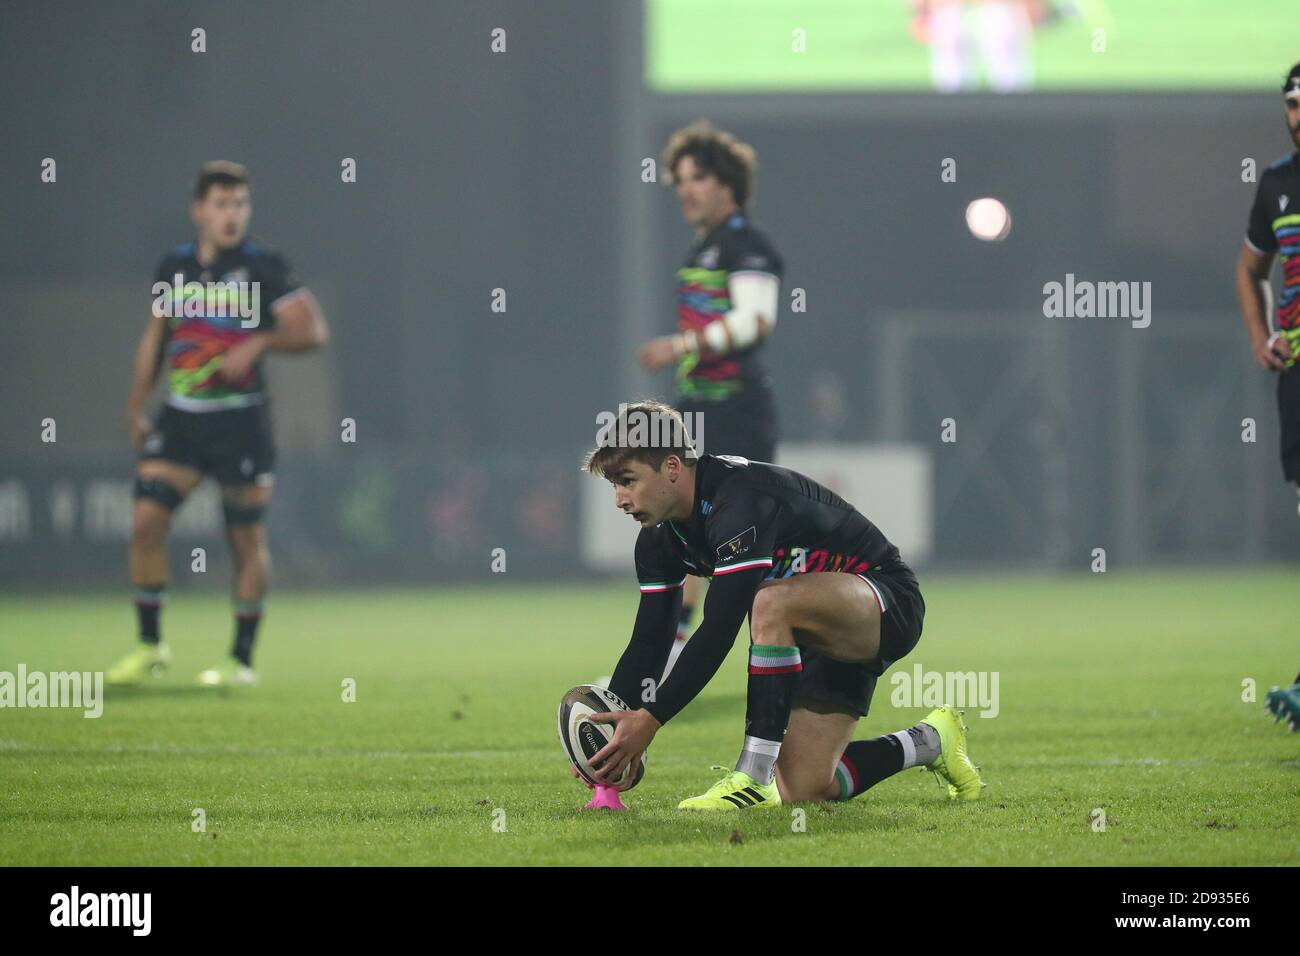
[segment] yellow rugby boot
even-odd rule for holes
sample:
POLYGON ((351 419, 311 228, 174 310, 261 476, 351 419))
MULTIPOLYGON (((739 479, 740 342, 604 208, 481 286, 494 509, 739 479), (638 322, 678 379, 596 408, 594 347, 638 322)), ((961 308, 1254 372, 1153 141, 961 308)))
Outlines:
POLYGON ((941 744, 940 755, 927 767, 947 788, 950 799, 972 801, 980 799, 982 790, 986 785, 982 781, 977 767, 972 764, 967 752, 967 728, 962 718, 962 712, 951 706, 943 706, 932 711, 919 722, 933 727, 939 735, 941 744))
MULTIPOLYGON (((769 784, 760 784, 747 774, 737 770, 730 770, 704 794, 687 798, 679 803, 678 809, 697 811, 729 811, 780 806, 782 802, 775 781, 769 784)), ((721 766, 713 766, 713 770, 727 770, 721 766)))

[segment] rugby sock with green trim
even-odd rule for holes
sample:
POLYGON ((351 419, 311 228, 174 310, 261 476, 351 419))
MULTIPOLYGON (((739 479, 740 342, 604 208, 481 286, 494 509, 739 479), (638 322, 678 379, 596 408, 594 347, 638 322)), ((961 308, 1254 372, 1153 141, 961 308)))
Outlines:
POLYGON ((137 613, 139 637, 142 642, 154 645, 160 644, 160 614, 165 595, 165 585, 141 586, 135 589, 134 601, 137 613))
POLYGON ((735 769, 744 772, 762 785, 773 781, 781 743, 786 733, 794 694, 803 667, 798 647, 751 645, 744 747, 735 769))
POLYGON ((928 765, 939 756, 940 743, 937 731, 927 724, 919 724, 911 728, 870 740, 854 741, 847 746, 835 770, 835 777, 839 787, 838 800, 849 800, 883 780, 910 767, 928 765))

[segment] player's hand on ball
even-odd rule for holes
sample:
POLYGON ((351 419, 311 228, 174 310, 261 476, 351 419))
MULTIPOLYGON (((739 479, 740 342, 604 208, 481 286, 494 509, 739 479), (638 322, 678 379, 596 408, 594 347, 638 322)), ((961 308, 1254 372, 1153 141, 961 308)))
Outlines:
POLYGON ((591 758, 589 764, 601 782, 616 780, 628 766, 645 752, 661 725, 646 709, 619 711, 592 715, 589 719, 595 722, 616 724, 613 740, 591 758))
POLYGON ((640 360, 643 366, 648 370, 654 371, 673 364, 676 358, 672 337, 661 337, 652 340, 641 348, 640 355, 640 360))
POLYGON ((1262 340, 1255 345, 1254 352, 1254 358, 1259 365, 1268 370, 1280 370, 1284 368, 1286 360, 1292 357, 1292 353, 1289 341, 1280 334, 1275 333, 1266 340, 1262 340))

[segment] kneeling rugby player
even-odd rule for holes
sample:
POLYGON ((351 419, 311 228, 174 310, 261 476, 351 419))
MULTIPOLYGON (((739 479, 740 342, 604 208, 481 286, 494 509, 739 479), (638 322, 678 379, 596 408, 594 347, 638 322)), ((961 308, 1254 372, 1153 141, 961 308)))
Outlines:
POLYGON ((657 731, 695 698, 719 669, 748 614, 751 639, 744 745, 735 768, 704 793, 681 801, 681 810, 728 810, 776 806, 785 801, 848 800, 905 768, 925 765, 941 779, 953 799, 978 800, 983 785, 966 752, 966 727, 954 707, 938 707, 914 727, 870 740, 852 740, 858 720, 866 715, 877 680, 890 665, 911 651, 919 641, 925 606, 915 576, 880 530, 837 494, 793 470, 730 456, 695 455, 678 412, 656 401, 624 405, 620 419, 650 421, 649 435, 681 435, 680 441, 633 447, 628 437, 639 433, 624 422, 587 457, 586 470, 614 484, 616 506, 642 525, 634 553, 641 597, 631 639, 611 678, 610 689, 636 709, 592 718, 616 724, 613 740, 590 760, 600 780, 614 779, 649 746, 657 731), (689 574, 711 579, 701 624, 684 648, 669 678, 656 687, 675 636, 683 583, 689 574))

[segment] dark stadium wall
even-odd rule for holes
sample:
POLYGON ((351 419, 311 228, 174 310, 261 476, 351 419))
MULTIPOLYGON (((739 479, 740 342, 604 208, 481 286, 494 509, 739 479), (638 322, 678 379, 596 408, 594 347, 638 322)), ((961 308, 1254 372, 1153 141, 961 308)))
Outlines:
MULTIPOLYGON (((131 355, 147 314, 148 286, 160 254, 190 234, 185 202, 197 165, 216 156, 244 161, 254 173, 255 231, 285 251, 326 306, 335 337, 323 355, 271 361, 283 491, 272 512, 278 572, 286 582, 432 580, 488 574, 487 549, 514 542, 521 577, 582 573, 573 561, 577 455, 593 434, 595 413, 624 395, 614 282, 617 249, 628 226, 617 214, 618 155, 617 41, 613 4, 397 4, 391 14, 335 2, 307 6, 21 5, 0 12, 0 88, 23 91, 6 109, 0 273, 10 342, 0 352, 0 492, 0 574, 38 580, 51 564, 87 580, 118 581, 122 542, 108 524, 58 531, 51 510, 60 479, 83 511, 112 508, 133 465, 122 422, 131 355), (18 44, 6 28, 39 13, 48 45, 18 44), (341 418, 356 419, 358 444, 339 442, 341 418), (40 161, 58 159, 58 183, 40 182, 40 161), (40 443, 40 421, 57 419, 58 443, 40 443), (193 27, 207 28, 207 53, 189 52, 193 27), (340 162, 357 159, 357 183, 340 182, 340 162), (506 28, 507 52, 490 52, 491 30, 506 28), (506 312, 492 311, 494 289, 506 290, 506 312)), ((787 439, 817 437, 811 384, 832 375, 854 409, 837 438, 921 442, 936 454, 936 564, 1085 567, 1091 547, 1111 545, 1133 562, 1293 558, 1292 535, 1266 515, 1286 514, 1288 491, 1278 479, 1270 380, 1253 371, 1233 299, 1231 273, 1254 188, 1239 177, 1243 157, 1264 164, 1286 151, 1279 104, 1263 94, 1131 98, 1044 98, 986 112, 920 96, 890 114, 831 121, 806 114, 798 97, 771 100, 771 119, 731 113, 708 98, 683 98, 680 115, 644 129, 644 155, 655 155, 672 125, 706 114, 758 146, 762 167, 756 215, 786 256, 787 286, 808 290, 808 313, 783 313, 769 356, 787 439), (1155 312, 1151 329, 1083 319, 1046 330, 1042 285, 1065 277, 1152 282, 1155 312), (1015 223, 1006 243, 976 244, 960 223, 965 202, 985 194, 1005 199, 1015 223), (901 394, 882 388, 889 324, 907 337, 908 374, 901 394), (939 443, 939 419, 955 407, 962 425, 956 446, 939 443), (1242 451, 1240 419, 1258 419, 1259 443, 1242 451), (940 161, 958 159, 957 183, 940 183, 940 161)), ((672 326, 671 276, 690 238, 666 189, 655 199, 654 259, 641 264, 666 330, 672 326)))

